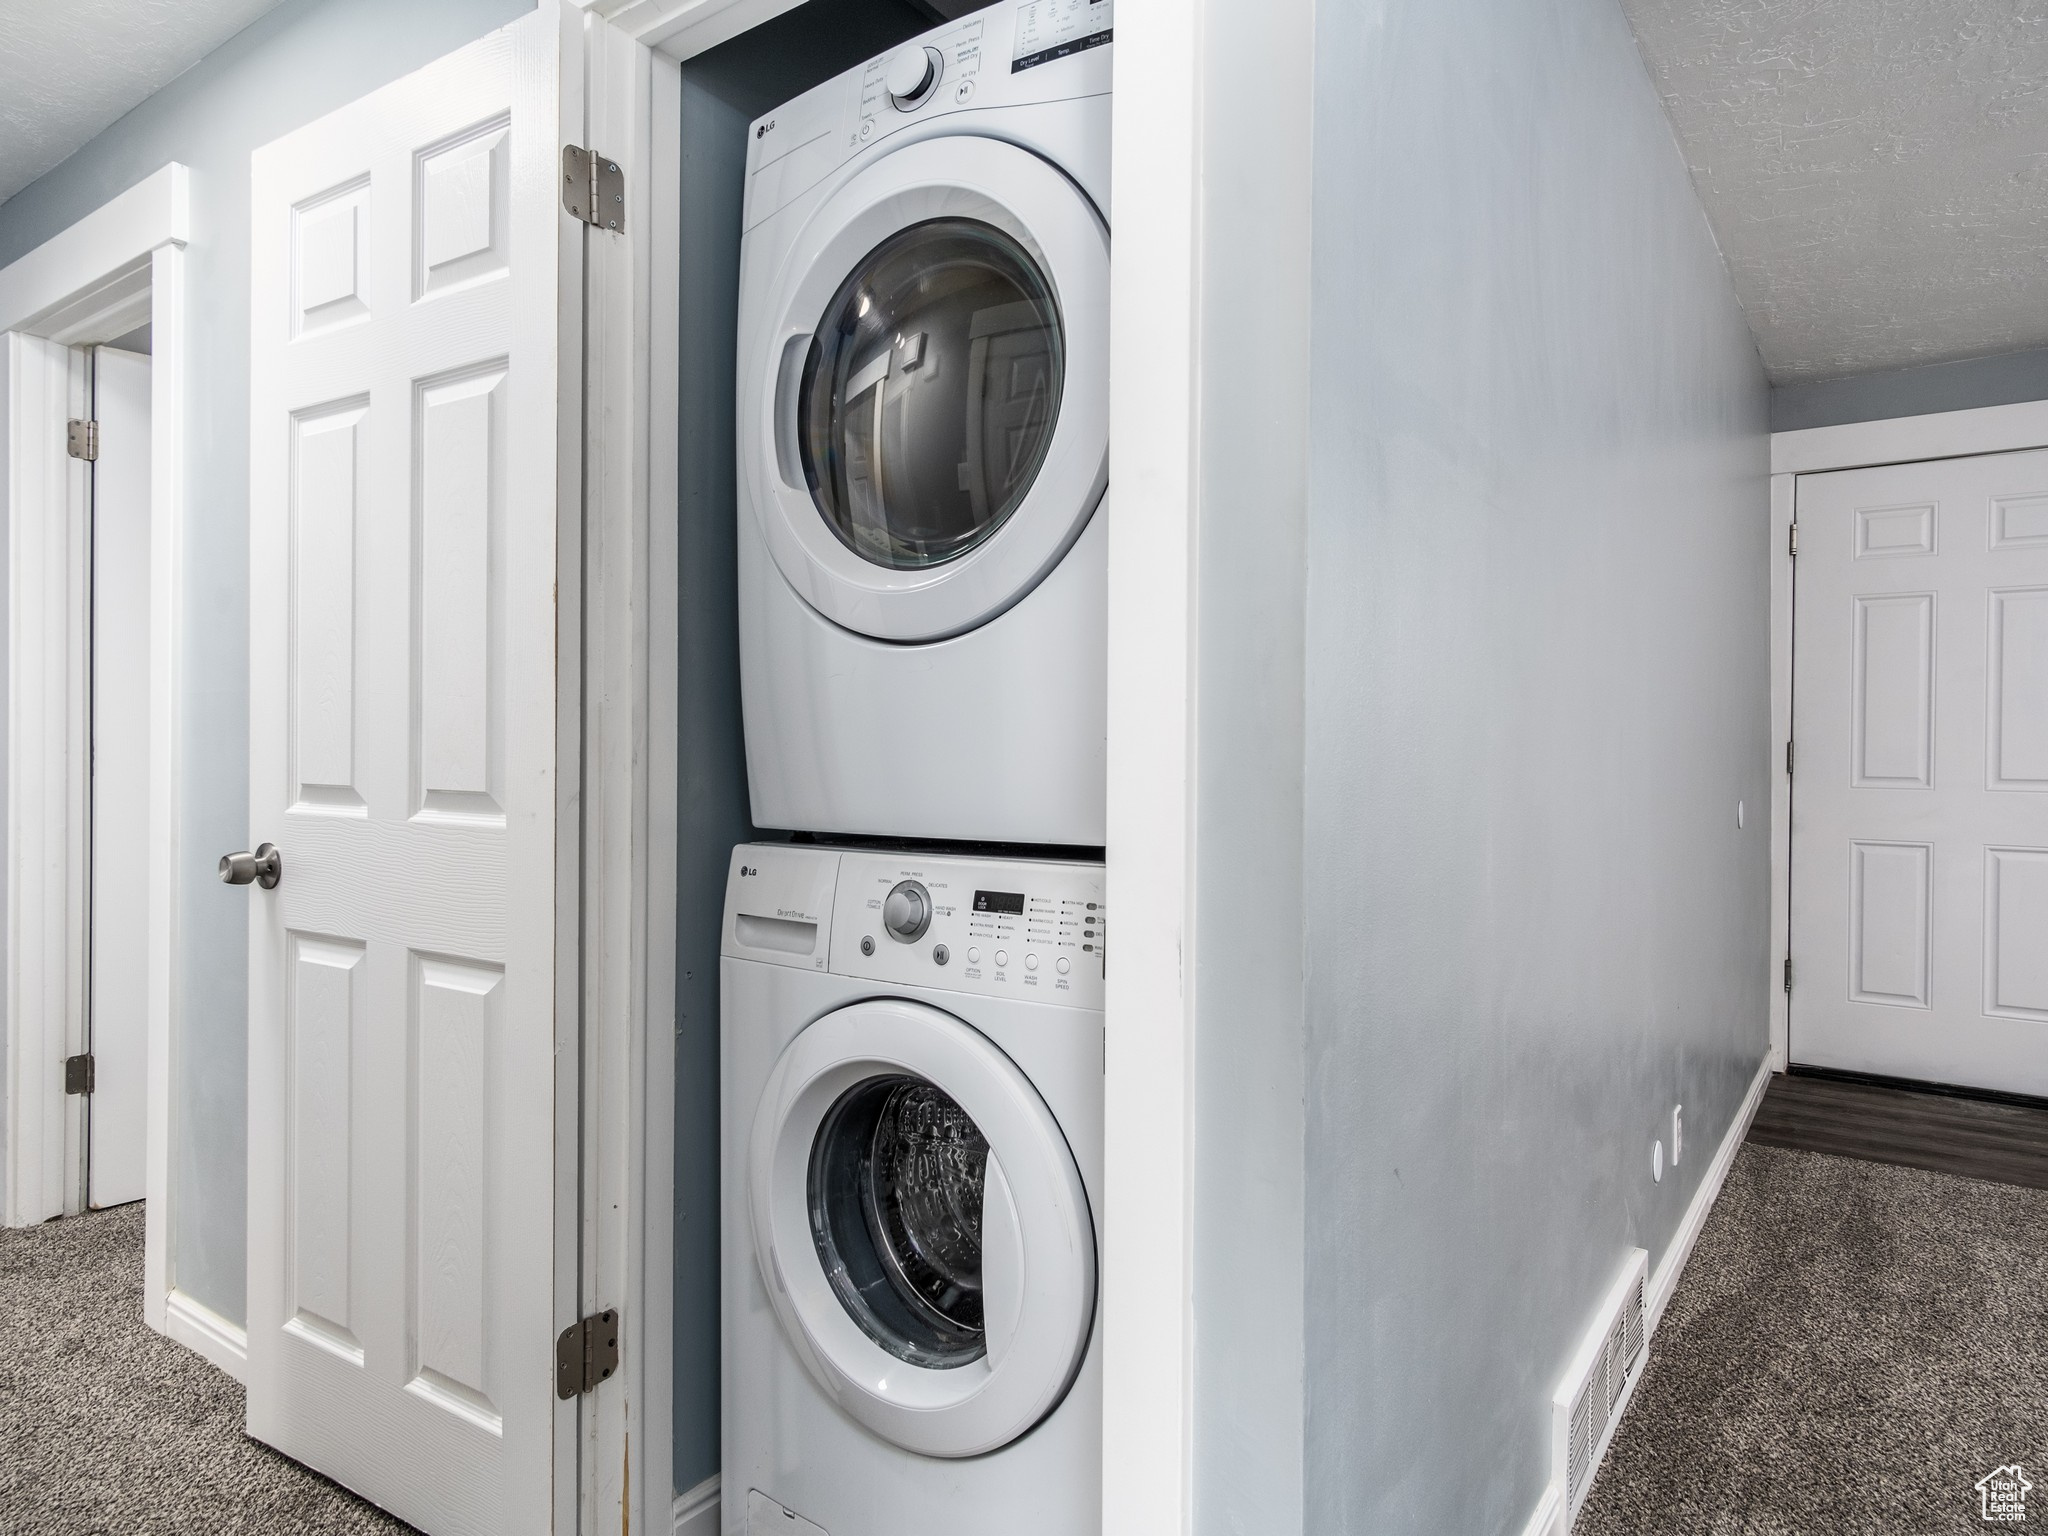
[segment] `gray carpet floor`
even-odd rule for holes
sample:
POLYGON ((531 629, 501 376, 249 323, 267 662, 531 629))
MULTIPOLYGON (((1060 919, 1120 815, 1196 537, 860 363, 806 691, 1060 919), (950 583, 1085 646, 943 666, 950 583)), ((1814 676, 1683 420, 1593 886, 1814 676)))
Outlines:
MULTIPOLYGON (((1993 1467, 2019 1461, 2039 1487, 2037 1524, 2048 1516, 2048 1192, 1797 1151, 1752 1145, 1743 1147, 1652 1345, 1652 1357, 1573 1536, 1919 1536, 1984 1530, 1973 1484, 1993 1467)), ((141 1319, 141 1206, 0 1233, 0 1532, 15 1536, 402 1536, 410 1528, 244 1436, 241 1388, 195 1355, 150 1331, 141 1319)))
POLYGON ((408 1528, 336 1485, 244 1436, 241 1386, 193 1353, 148 1329, 142 1318, 143 1207, 139 1204, 23 1229, 0 1230, 0 1532, 15 1536, 404 1536, 408 1528))
POLYGON ((1983 1530, 1974 1483, 1995 1467, 2019 1462, 2036 1485, 2028 1524, 2048 1524, 2048 1192, 1751 1143, 1738 1157, 1651 1346, 1651 1359, 1581 1514, 1573 1536, 1679 1533, 1689 1536, 1911 1536, 1983 1530))

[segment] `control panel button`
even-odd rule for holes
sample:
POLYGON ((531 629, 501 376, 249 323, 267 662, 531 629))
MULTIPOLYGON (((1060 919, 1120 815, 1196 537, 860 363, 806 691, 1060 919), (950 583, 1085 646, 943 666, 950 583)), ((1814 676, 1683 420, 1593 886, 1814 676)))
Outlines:
POLYGON ((978 947, 970 946, 967 952, 967 960, 969 964, 974 964, 978 965, 980 961, 980 952, 978 947))
POLYGON ((944 966, 950 962, 950 952, 948 946, 944 944, 938 944, 933 947, 932 958, 937 965, 944 966))
POLYGON ((876 950, 875 942, 872 936, 863 936, 860 942, 860 948, 863 956, 872 956, 876 950))
POLYGON ((1056 963, 1056 968, 1059 974, 1064 975, 1068 974, 1071 969, 1071 963, 1069 959, 1065 957, 1060 957, 1056 963))
POLYGON ((1039 962, 1036 954, 1027 953, 1024 964, 1027 970, 1034 971, 1038 969, 1039 962))
POLYGON ((954 92, 954 100, 958 103, 964 104, 971 99, 975 90, 975 82, 971 79, 965 79, 958 83, 954 92))
POLYGON ((994 956, 994 963, 999 968, 1003 968, 1007 966, 1008 962, 1008 957, 1006 951, 998 950, 994 956))
POLYGON ((913 44, 902 49, 890 59, 885 79, 885 86, 895 106, 902 111, 912 110, 931 95, 943 70, 943 56, 937 49, 913 44))
POLYGON ((932 903, 928 890, 916 880, 905 880, 896 884, 885 899, 883 905, 883 924, 890 934, 900 942, 911 943, 922 937, 929 926, 932 914, 932 903))

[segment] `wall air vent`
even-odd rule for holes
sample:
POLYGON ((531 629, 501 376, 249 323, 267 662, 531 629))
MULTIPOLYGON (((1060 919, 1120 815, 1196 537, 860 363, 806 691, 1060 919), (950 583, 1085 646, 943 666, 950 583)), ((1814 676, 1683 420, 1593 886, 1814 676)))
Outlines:
POLYGON ((1564 1529, 1570 1530, 1647 1359, 1647 1251, 1631 1250, 1557 1388, 1553 1398, 1554 1480, 1563 1497, 1564 1529))

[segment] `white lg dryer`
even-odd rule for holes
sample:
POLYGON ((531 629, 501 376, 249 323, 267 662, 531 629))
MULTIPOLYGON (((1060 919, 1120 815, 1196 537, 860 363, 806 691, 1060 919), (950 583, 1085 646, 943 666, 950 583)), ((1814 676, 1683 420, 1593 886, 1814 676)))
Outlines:
POLYGON ((1005 0, 820 86, 755 123, 748 157, 738 341, 739 576, 743 703, 753 822, 761 827, 890 837, 1094 846, 1105 843, 1107 366, 1111 0, 1005 0))
POLYGON ((1101 1395, 1096 1258, 1103 1158, 1102 865, 970 860, 780 844, 739 846, 731 861, 722 951, 723 1531, 728 1536, 900 1536, 906 1532, 971 1532, 978 1536, 1082 1536, 1101 1527, 1101 1395))

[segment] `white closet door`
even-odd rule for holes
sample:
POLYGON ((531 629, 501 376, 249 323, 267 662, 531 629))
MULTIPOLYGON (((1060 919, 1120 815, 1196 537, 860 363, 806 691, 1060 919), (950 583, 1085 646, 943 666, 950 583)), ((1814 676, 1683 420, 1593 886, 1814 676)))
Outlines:
POLYGON ((151 359, 101 346, 94 353, 94 416, 99 425, 98 460, 93 464, 91 634, 91 840, 89 1029, 95 1079, 89 1107, 89 1203, 97 1208, 139 1200, 146 1194, 147 1032, 147 870, 149 787, 149 700, 151 359))
POLYGON ((2039 1095, 2048 1093, 2048 451, 1976 457, 1800 477, 1797 498, 1790 1052, 1802 1064, 2039 1095))
POLYGON ((581 408, 557 368, 580 355, 581 229, 561 209, 562 81, 581 79, 580 22, 547 2, 535 14, 256 152, 252 162, 251 839, 281 849, 282 883, 250 888, 248 1430, 432 1534, 549 1532, 573 1501, 575 1407, 555 1397, 553 1339, 574 1310, 575 1008, 557 1016, 557 673, 558 475, 581 408))

